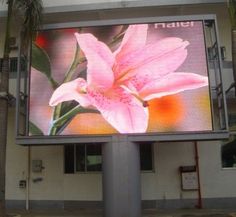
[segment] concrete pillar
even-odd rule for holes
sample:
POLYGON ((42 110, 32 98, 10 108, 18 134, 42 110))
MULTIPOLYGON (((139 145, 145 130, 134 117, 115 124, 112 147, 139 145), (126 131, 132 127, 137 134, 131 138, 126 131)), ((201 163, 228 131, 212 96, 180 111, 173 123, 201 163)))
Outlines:
POLYGON ((103 193, 104 213, 104 217, 141 217, 141 195, 140 172, 140 160, 139 145, 128 141, 126 136, 122 135, 113 136, 112 142, 104 144, 102 148, 103 162, 103 193))

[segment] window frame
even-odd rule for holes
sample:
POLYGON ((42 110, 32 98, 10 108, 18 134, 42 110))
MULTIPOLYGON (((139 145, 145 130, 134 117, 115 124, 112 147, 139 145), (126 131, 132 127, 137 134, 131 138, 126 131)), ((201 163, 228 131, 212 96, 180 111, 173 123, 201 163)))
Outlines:
MULTIPOLYGON (((96 172, 96 170, 92 171, 88 170, 88 167, 87 160, 86 160, 88 156, 87 154, 88 152, 87 150, 89 145, 93 145, 100 146, 101 151, 101 155, 99 156, 102 156, 102 144, 89 143, 85 143, 83 144, 74 144, 74 172, 75 174, 80 173, 78 174, 83 173, 98 173, 102 172, 102 165, 101 166, 101 170, 97 170, 96 172), (79 146, 83 146, 84 148, 84 171, 81 171, 77 170, 77 157, 76 148, 79 146)), ((102 164, 102 160, 101 163, 102 164)))
MULTIPOLYGON (((225 140, 221 141, 220 148, 220 161, 221 169, 224 170, 236 170, 236 159, 235 162, 235 166, 227 167, 223 165, 223 147, 233 141, 232 139, 227 139, 229 140, 225 140)), ((235 142, 236 144, 236 141, 235 142)), ((236 155, 235 156, 236 158, 236 155)))
POLYGON ((143 142, 147 144, 139 144, 139 148, 141 145, 150 145, 151 147, 151 163, 152 169, 150 170, 142 170, 141 167, 141 148, 140 151, 140 172, 143 173, 155 173, 155 151, 154 144, 156 143, 150 142, 143 142))
MULTIPOLYGON (((68 146, 73 146, 73 173, 72 170, 68 172, 67 170, 66 172, 66 150, 65 150, 67 145, 64 145, 63 153, 64 161, 64 174, 68 175, 75 174, 98 174, 102 173, 102 166, 100 171, 88 171, 86 161, 85 162, 85 167, 84 171, 77 171, 77 167, 76 160, 77 162, 76 155, 76 146, 79 145, 79 146, 83 145, 85 148, 85 158, 84 158, 85 160, 87 156, 87 152, 86 152, 88 144, 89 145, 97 145, 101 146, 101 157, 102 155, 102 146, 103 144, 87 143, 85 143, 81 144, 68 144, 68 146)), ((152 169, 150 170, 142 170, 141 167, 141 153, 140 156, 140 173, 155 173, 155 163, 154 165, 155 159, 154 148, 154 144, 149 142, 144 142, 147 144, 139 144, 139 148, 142 145, 150 145, 151 147, 151 165, 152 169)), ((140 154, 141 152, 141 147, 140 149, 140 154)))

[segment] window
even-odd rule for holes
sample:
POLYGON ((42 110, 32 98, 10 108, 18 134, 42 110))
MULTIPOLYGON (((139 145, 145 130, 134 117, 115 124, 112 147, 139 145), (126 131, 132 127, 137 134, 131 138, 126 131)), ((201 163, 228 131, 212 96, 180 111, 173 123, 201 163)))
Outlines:
POLYGON ((140 166, 142 171, 152 171, 153 169, 153 154, 152 149, 153 147, 151 143, 147 143, 143 144, 140 144, 140 166))
MULTIPOLYGON (((18 58, 16 57, 12 57, 9 59, 10 69, 9 67, 10 73, 16 73, 17 71, 17 64, 18 58)), ((21 71, 24 71, 22 72, 26 71, 26 69, 27 67, 25 58, 22 57, 21 60, 21 71)), ((0 72, 2 71, 3 63, 3 59, 0 59, 0 72)))
MULTIPOLYGON (((65 173, 69 174, 73 173, 82 172, 97 172, 102 170, 102 145, 100 144, 78 144, 74 145, 65 145, 64 148, 64 163, 65 173)), ((152 144, 150 143, 146 144, 144 144, 140 145, 140 162, 141 170, 144 171, 152 171, 153 169, 153 165, 152 144)))
POLYGON ((234 139, 229 141, 228 141, 223 145, 222 146, 221 151, 222 163, 222 167, 225 168, 236 168, 236 140, 234 139))
POLYGON ((101 145, 95 144, 83 144, 79 145, 76 145, 75 148, 75 155, 76 159, 75 164, 75 168, 76 172, 98 171, 101 171, 102 165, 101 149, 101 145))

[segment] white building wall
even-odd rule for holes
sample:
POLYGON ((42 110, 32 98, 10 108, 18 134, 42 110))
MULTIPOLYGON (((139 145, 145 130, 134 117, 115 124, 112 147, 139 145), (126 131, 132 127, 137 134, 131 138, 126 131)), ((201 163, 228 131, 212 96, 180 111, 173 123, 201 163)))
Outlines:
POLYGON ((63 180, 63 147, 53 146, 49 146, 47 147, 37 147, 31 148, 31 160, 42 160, 44 169, 43 168, 42 173, 35 173, 31 172, 30 181, 31 179, 30 190, 30 198, 33 200, 61 200, 63 197, 63 190, 62 186, 64 185, 63 180), (38 178, 42 178, 42 181, 37 182, 33 181, 38 178))
MULTIPOLYGON (((64 174, 63 161, 63 146, 48 146, 46 147, 31 147, 31 160, 42 160, 45 168, 41 173, 35 173, 31 172, 30 177, 30 194, 29 196, 31 200, 57 200, 98 201, 102 201, 102 177, 101 173, 94 173, 64 174), (44 180, 34 183, 33 179, 41 178, 44 180)), ((182 191, 180 187, 181 183, 179 171, 179 166, 187 166, 195 164, 195 156, 193 143, 187 142, 174 142, 170 143, 158 143, 154 145, 154 172, 141 172, 142 194, 142 200, 149 200, 187 199, 192 199, 197 198, 197 191, 182 191)), ((203 198, 225 198, 236 197, 236 190, 235 186, 236 174, 236 169, 222 169, 220 151, 221 146, 220 142, 214 141, 198 142, 199 151, 200 173, 202 193, 203 198)), ((13 128, 14 122, 13 111, 10 111, 9 124, 9 132, 7 150, 6 200, 25 200, 26 196, 26 189, 20 189, 18 185, 20 180, 27 178, 27 167, 28 147, 24 147, 15 145, 13 128)))
POLYGON ((207 142, 203 142, 199 145, 200 165, 202 185, 202 191, 203 197, 208 198, 216 198, 220 197, 224 198, 231 197, 235 197, 236 195, 235 181, 236 179, 236 169, 222 169, 221 162, 221 146, 220 142, 215 141, 211 143, 207 142))
POLYGON ((102 177, 101 173, 93 173, 89 174, 78 174, 64 175, 64 200, 70 200, 89 201, 101 201, 102 199, 102 177))
POLYGON ((14 125, 15 121, 15 117, 14 119, 15 114, 13 109, 10 109, 9 112, 8 130, 7 153, 6 160, 7 158, 6 169, 6 198, 13 198, 16 200, 20 200, 25 199, 25 195, 23 191, 18 187, 19 183, 19 180, 26 179, 27 175, 27 149, 22 147, 15 144, 15 129, 14 125))
POLYGON ((158 199, 178 199, 184 197, 184 196, 189 198, 194 197, 194 192, 190 192, 184 195, 183 196, 180 188, 181 184, 180 180, 179 167, 184 166, 195 165, 194 158, 194 153, 193 144, 187 142, 183 143, 178 142, 176 143, 160 143, 156 145, 156 178, 158 185, 156 188, 156 193, 155 197, 158 197, 158 199))
MULTIPOLYGON (((38 173, 30 172, 30 183, 29 198, 32 200, 72 200, 95 201, 102 200, 102 184, 101 173, 64 174, 64 167, 63 146, 47 146, 43 147, 30 147, 30 156, 31 160, 42 160, 44 168, 42 173, 38 173), (36 182, 34 180, 38 179, 42 177, 42 181, 36 182)), ((19 189, 19 180, 27 180, 28 168, 28 154, 29 148, 21 146, 15 144, 15 134, 14 130, 15 118, 14 120, 15 111, 11 108, 9 116, 9 123, 8 138, 7 151, 6 184, 6 200, 26 200, 26 189, 19 189)))

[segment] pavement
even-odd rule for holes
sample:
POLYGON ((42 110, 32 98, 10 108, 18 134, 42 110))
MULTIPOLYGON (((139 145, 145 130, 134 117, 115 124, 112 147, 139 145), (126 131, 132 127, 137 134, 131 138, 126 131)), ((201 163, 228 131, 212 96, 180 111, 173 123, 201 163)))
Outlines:
MULTIPOLYGON (((142 217, 236 217, 236 208, 235 206, 235 210, 223 209, 188 209, 166 210, 158 210, 154 209, 144 210, 142 214, 142 217)), ((74 211, 66 210, 53 210, 55 211, 49 210, 35 210, 31 211, 19 210, 10 210, 6 213, 8 213, 8 217, 102 217, 102 210, 86 210, 83 209, 74 211)))

